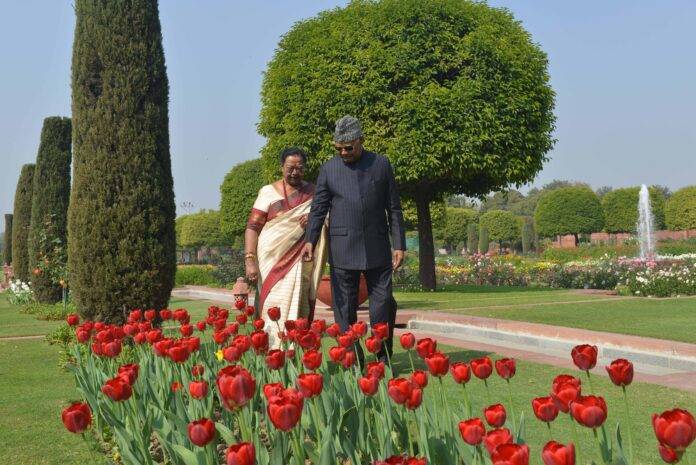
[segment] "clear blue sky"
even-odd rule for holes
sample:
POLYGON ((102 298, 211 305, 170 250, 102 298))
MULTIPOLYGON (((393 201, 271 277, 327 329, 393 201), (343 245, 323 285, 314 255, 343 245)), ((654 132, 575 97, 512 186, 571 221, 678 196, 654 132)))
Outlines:
MULTIPOLYGON (((508 7, 549 55, 552 84, 557 94, 557 143, 535 186, 557 178, 589 182, 595 188, 603 185, 626 186, 641 183, 666 185, 673 189, 696 183, 696 62, 694 58, 696 2, 684 0, 630 0, 569 2, 554 0, 490 0, 490 5, 508 7)), ((177 206, 186 200, 198 208, 218 208, 220 180, 235 163, 257 156, 263 140, 256 132, 262 74, 280 37, 295 21, 347 2, 328 0, 204 0, 160 0, 160 7, 170 88, 170 116, 171 149, 177 206)), ((21 165, 35 160, 42 120, 45 116, 70 114, 70 66, 74 16, 70 0, 0 0, 0 64, 0 213, 11 212, 15 186, 21 165)))

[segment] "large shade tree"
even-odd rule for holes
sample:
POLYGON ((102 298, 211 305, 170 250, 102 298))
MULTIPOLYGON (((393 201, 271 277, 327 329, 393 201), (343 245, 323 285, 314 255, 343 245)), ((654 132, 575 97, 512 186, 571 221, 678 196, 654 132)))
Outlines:
POLYGON ((44 120, 35 168, 30 229, 29 234, 29 265, 32 269, 42 263, 42 273, 36 273, 33 279, 33 289, 36 299, 43 303, 55 303, 61 299, 62 289, 57 281, 65 264, 67 240, 67 215, 70 193, 71 139, 71 119, 63 117, 49 117, 44 120))
POLYGON ((417 207, 421 282, 427 288, 435 288, 434 257, 430 204, 448 194, 478 195, 531 181, 540 169, 552 144, 554 94, 549 84, 546 55, 509 11, 462 0, 386 0, 351 2, 348 6, 324 12, 317 17, 296 23, 282 39, 264 77, 259 132, 268 139, 262 153, 266 170, 277 170, 276 155, 282 147, 301 142, 310 154, 309 175, 316 174, 321 163, 335 154, 331 143, 334 121, 346 114, 356 115, 362 122, 367 148, 387 156, 393 164, 402 196, 413 199, 417 207))
POLYGON ((22 166, 15 193, 12 232, 12 259, 13 273, 15 278, 27 283, 30 278, 28 243, 28 238, 31 219, 32 200, 33 192, 33 180, 35 169, 35 164, 26 164, 22 166))
POLYGON ((548 191, 542 195, 537 204, 534 217, 536 229, 539 235, 549 237, 572 234, 577 245, 579 234, 600 231, 604 225, 603 211, 599 198, 590 188, 578 186, 576 187, 566 187, 548 191))
POLYGON ((169 145, 168 86, 157 0, 107 1, 75 0, 76 21, 72 65, 72 103, 74 159, 74 180, 69 211, 69 264, 71 284, 79 311, 87 317, 120 322, 124 317, 124 311, 134 308, 163 308, 168 304, 176 270, 174 221, 175 209, 169 145))

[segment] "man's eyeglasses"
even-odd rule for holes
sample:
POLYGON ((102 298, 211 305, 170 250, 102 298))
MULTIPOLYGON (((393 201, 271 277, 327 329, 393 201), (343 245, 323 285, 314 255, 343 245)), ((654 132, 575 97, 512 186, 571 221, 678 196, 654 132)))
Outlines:
POLYGON ((338 153, 343 153, 341 152, 345 151, 349 153, 353 151, 354 147, 352 146, 340 146, 342 147, 336 146, 335 149, 336 149, 338 153))

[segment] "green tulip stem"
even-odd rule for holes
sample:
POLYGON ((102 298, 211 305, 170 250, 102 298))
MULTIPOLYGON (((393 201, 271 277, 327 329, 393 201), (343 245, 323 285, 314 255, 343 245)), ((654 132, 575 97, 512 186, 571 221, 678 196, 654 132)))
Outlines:
POLYGON ((386 341, 382 341, 382 347, 385 353, 387 360, 387 364, 391 370, 392 365, 391 363, 391 359, 388 348, 387 349, 386 341))
POLYGON ((466 383, 462 383, 462 386, 464 393, 465 410, 467 415, 467 418, 471 418, 472 412, 471 404, 468 392, 466 387, 466 383))
POLYGON ((310 400, 310 407, 312 414, 316 420, 318 427, 317 436, 317 440, 319 440, 319 432, 324 430, 325 426, 321 417, 320 417, 318 408, 317 404, 319 400, 319 396, 316 396, 310 400))
POLYGON ((578 440, 578 436, 577 427, 569 409, 568 416, 572 425, 573 433, 573 441, 575 445, 576 459, 577 464, 583 463, 580 459, 580 453, 579 455, 580 448, 580 444, 578 440))
POLYGON ((491 405, 491 401, 490 390, 487 380, 488 379, 483 379, 486 390, 486 395, 487 405, 491 405))
POLYGON ((622 387, 624 403, 625 411, 627 426, 627 430, 629 445, 629 454, 630 464, 633 465, 634 461, 633 446, 633 440, 632 427, 630 417, 630 411, 629 407, 627 390, 625 385, 622 387))
POLYGON ((586 370, 586 373, 588 381, 592 395, 595 395, 595 391, 589 370, 586 370))
POLYGON ((508 390, 509 399, 510 415, 512 418, 513 428, 516 434, 520 433, 517 429, 516 418, 513 400, 513 398, 510 380, 506 379, 508 390))
POLYGON ((549 439, 552 440, 553 438, 551 423, 552 422, 546 422, 547 427, 548 429, 549 439))
POLYGON ((409 447, 410 456, 414 457, 414 441, 411 440, 411 432, 412 428, 411 428, 407 418, 405 418, 407 430, 408 434, 407 439, 409 447))
POLYGON ((446 405, 445 395, 444 393, 445 391, 442 376, 438 376, 440 396, 441 400, 442 407, 442 411, 444 418, 444 426, 447 431, 450 427, 450 415, 446 405))
POLYGON ((304 448, 303 448, 300 435, 301 435, 301 426, 296 425, 290 434, 291 434, 293 442, 293 455, 295 459, 297 465, 305 465, 304 448))
POLYGON ((413 372, 415 372, 414 361, 413 363, 412 352, 411 354, 412 350, 411 349, 407 350, 407 351, 410 363, 412 373, 413 372))
POLYGON ((600 457, 602 457, 602 461, 606 464, 609 465, 604 458, 604 455, 601 443, 597 432, 597 428, 592 428, 593 434, 599 449, 600 453, 600 457))

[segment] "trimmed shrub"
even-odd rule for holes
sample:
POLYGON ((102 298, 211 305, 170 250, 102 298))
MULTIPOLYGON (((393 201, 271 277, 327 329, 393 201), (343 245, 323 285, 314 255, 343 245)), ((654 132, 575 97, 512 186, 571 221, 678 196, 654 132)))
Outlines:
POLYGON ((176 274, 175 285, 178 287, 188 285, 197 285, 215 287, 221 287, 222 283, 214 276, 215 267, 211 265, 178 265, 176 274))
POLYGON ((479 253, 484 254, 488 252, 490 247, 489 240, 489 234, 488 230, 486 226, 480 226, 479 235, 479 253))
POLYGON ((193 248, 205 246, 210 247, 230 245, 231 240, 225 237, 221 230, 221 225, 220 212, 211 210, 209 211, 203 211, 177 219, 177 229, 180 234, 177 238, 177 244, 185 248, 193 248))
POLYGON ((62 262, 66 254, 57 252, 56 249, 65 249, 67 238, 67 212, 70 195, 71 136, 71 118, 49 117, 44 120, 33 182, 33 191, 31 221, 29 236, 29 268, 33 269, 43 262, 42 273, 35 274, 32 281, 35 297, 39 303, 52 304, 59 301, 62 296, 62 288, 58 282, 57 276, 47 271, 65 267, 65 263, 52 263, 60 257, 62 262))
POLYGON ((478 224, 472 222, 467 225, 467 253, 472 254, 476 252, 478 248, 478 224))
MULTIPOLYGON (((610 233, 635 233, 638 220, 638 207, 640 187, 632 187, 627 188, 617 189, 606 193, 602 198, 601 202, 603 209, 605 222, 604 229, 610 233)), ((657 230, 663 229, 665 216, 665 198, 663 192, 651 186, 649 190, 650 201, 654 219, 654 225, 657 230)))
POLYGON ((479 222, 480 226, 485 227, 488 231, 490 240, 496 241, 500 243, 510 241, 514 241, 519 239, 521 234, 521 229, 520 222, 517 216, 510 212, 501 210, 492 210, 485 213, 480 217, 479 222))
POLYGON ((671 230, 683 230, 696 229, 696 186, 688 186, 677 191, 671 196, 666 205, 665 220, 667 227, 671 230))
POLYGON ((530 221, 525 221, 522 228, 522 253, 527 254, 532 250, 534 241, 534 232, 533 223, 530 221))
POLYGON ((3 235, 3 242, 2 246, 3 250, 3 263, 7 265, 11 265, 12 261, 12 234, 13 214, 5 214, 5 229, 3 235))
POLYGON ((70 282, 79 311, 85 317, 113 322, 123 321, 126 311, 135 308, 164 308, 168 304, 176 270, 175 208, 169 144, 168 87, 157 1, 97 2, 89 0, 75 0, 76 19, 72 66, 72 97, 74 148, 74 181, 70 204, 68 246, 70 282))
POLYGON ((227 239, 243 235, 246 228, 248 218, 259 191, 265 185, 260 159, 254 159, 236 165, 227 173, 220 187, 221 196, 219 213, 220 217, 221 232, 227 239))
POLYGON ((32 199, 33 189, 33 180, 35 169, 35 164, 25 164, 22 168, 18 181, 14 201, 13 225, 12 230, 12 261, 14 277, 23 282, 30 282, 30 274, 28 248, 28 237, 31 218, 32 199))
POLYGON ((574 186, 557 189, 544 193, 539 200, 535 212, 535 225, 537 233, 543 237, 553 237, 557 235, 562 235, 573 234, 577 245, 579 233, 590 233, 602 230, 604 223, 602 207, 598 197, 589 187, 574 186))
POLYGON ((474 210, 470 209, 448 207, 445 211, 444 224, 440 231, 440 239, 450 248, 455 248, 467 240, 468 225, 476 221, 477 214, 474 210))

